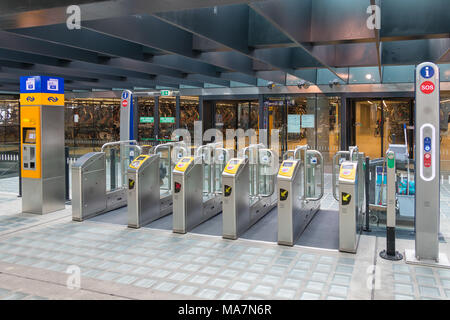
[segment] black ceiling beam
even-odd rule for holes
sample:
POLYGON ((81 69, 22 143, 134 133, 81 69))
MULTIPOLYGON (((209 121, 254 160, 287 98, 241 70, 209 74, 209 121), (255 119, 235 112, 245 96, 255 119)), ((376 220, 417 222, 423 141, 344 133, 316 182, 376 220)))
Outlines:
MULTIPOLYGON (((337 72, 319 57, 314 55, 312 51, 307 48, 304 44, 308 38, 308 33, 310 25, 309 21, 311 13, 312 4, 311 0, 304 1, 290 0, 279 1, 273 0, 250 4, 250 7, 272 24, 299 47, 305 53, 316 60, 320 65, 330 70, 335 76, 344 81, 346 80, 339 76, 337 72)), ((297 48, 285 49, 294 51, 297 48)))
MULTIPOLYGON (((155 80, 162 78, 166 81, 167 77, 170 77, 170 83, 178 83, 197 86, 203 86, 199 81, 195 82, 185 79, 186 74, 175 70, 149 64, 126 58, 101 58, 95 53, 49 42, 45 40, 32 39, 27 36, 24 36, 2 31, 0 31, 0 47, 9 50, 13 50, 22 51, 29 54, 36 54, 40 56, 49 56, 55 59, 72 59, 78 62, 86 63, 85 67, 89 70, 91 68, 95 70, 103 67, 104 72, 109 67, 142 73, 147 73, 154 76, 155 80)), ((67 61, 67 66, 71 63, 67 61)), ((65 63, 58 62, 60 65, 65 63)))
MULTIPOLYGON (((279 60, 280 55, 273 56, 265 49, 255 49, 250 47, 248 41, 249 24, 248 24, 250 8, 246 5, 233 5, 231 6, 222 6, 215 10, 211 8, 187 10, 182 11, 159 13, 154 15, 163 21, 183 29, 196 35, 201 36, 225 46, 253 60, 260 60, 271 65, 275 68, 286 72, 293 73, 294 69, 290 68, 287 60, 279 60)), ((287 59, 283 54, 282 58, 287 59)))
MULTIPOLYGON (((189 65, 189 59, 193 59, 197 60, 196 72, 211 76, 211 72, 235 71, 247 75, 240 78, 242 82, 250 76, 256 77, 254 71, 251 67, 252 63, 252 59, 244 55, 232 51, 208 52, 201 52, 195 49, 193 43, 195 37, 200 38, 200 36, 172 25, 152 16, 141 16, 139 17, 125 17, 95 21, 91 21, 85 24, 88 29, 111 36, 137 43, 145 47, 149 47, 180 56, 184 58, 175 59, 164 56, 155 56, 149 59, 157 63, 165 64, 172 63, 181 63, 185 65, 189 65), (144 30, 157 30, 157 32, 147 32, 144 30), (122 28, 121 25, 127 25, 127 28, 122 28), (212 65, 215 70, 210 67, 212 65)), ((206 39, 207 42, 211 43, 214 41, 206 39)), ((222 77, 219 73, 218 77, 222 77)))
POLYGON ((381 1, 381 27, 380 34, 382 41, 410 40, 421 38, 446 38, 450 37, 449 0, 437 0, 417 1, 405 0, 385 1, 381 1))
POLYGON ((61 0, 48 0, 43 3, 34 4, 28 0, 4 0, 0 2, 0 29, 22 28, 65 23, 68 17, 66 11, 68 6, 79 4, 82 15, 82 24, 87 21, 115 17, 143 14, 148 14, 159 12, 218 6, 253 2, 262 0, 150 0, 122 0, 94 1, 90 3, 80 3, 83 1, 61 0))

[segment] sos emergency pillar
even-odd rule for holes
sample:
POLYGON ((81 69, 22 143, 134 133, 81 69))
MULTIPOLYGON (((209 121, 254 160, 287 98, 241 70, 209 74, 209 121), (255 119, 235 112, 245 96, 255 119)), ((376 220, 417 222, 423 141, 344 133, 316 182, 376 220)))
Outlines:
POLYGON ((415 139, 416 143, 415 152, 415 186, 416 190, 415 199, 415 251, 405 250, 406 260, 411 263, 448 265, 447 256, 439 254, 439 240, 438 236, 440 223, 440 186, 439 182, 440 172, 440 138, 439 115, 440 93, 439 70, 435 64, 430 62, 423 62, 416 67, 415 82, 415 101, 416 105, 415 118, 415 139))

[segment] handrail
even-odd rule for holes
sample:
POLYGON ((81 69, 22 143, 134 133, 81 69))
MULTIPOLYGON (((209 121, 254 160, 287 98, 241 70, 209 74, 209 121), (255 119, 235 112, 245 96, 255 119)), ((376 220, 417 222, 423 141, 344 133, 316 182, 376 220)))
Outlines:
POLYGON ((353 154, 356 150, 356 154, 358 157, 356 160, 357 162, 359 159, 359 154, 359 150, 357 146, 351 146, 349 147, 350 157, 350 161, 354 161, 353 158, 353 154))
POLYGON ((294 148, 294 153, 293 158, 295 159, 297 152, 302 150, 305 149, 307 150, 310 149, 310 146, 307 144, 303 145, 296 146, 295 150, 294 148))
MULTIPOLYGON (((247 151, 251 148, 258 147, 265 147, 265 145, 261 143, 257 143, 259 144, 250 144, 249 146, 245 147, 241 150, 242 154, 242 157, 245 158, 245 155, 247 151)), ((239 156, 239 151, 238 153, 238 158, 239 156)))
POLYGON ((294 150, 288 150, 283 154, 282 159, 285 160, 289 157, 286 157, 286 155, 290 153, 294 154, 294 150))
POLYGON ((103 144, 101 148, 101 152, 105 152, 104 151, 105 148, 110 146, 117 145, 129 144, 130 147, 133 147, 138 149, 141 154, 142 152, 142 148, 138 145, 136 140, 124 140, 122 141, 110 142, 103 144), (134 145, 130 143, 132 143, 137 143, 134 145))
POLYGON ((154 154, 156 155, 158 151, 159 148, 167 146, 173 147, 173 143, 169 142, 169 143, 160 144, 156 146, 155 146, 154 150, 154 154))

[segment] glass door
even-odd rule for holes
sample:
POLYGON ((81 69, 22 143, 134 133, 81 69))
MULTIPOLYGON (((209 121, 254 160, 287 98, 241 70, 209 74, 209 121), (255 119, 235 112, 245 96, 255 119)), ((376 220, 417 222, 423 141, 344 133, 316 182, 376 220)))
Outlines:
POLYGON ((363 100, 355 102, 355 120, 354 124, 355 130, 355 145, 358 146, 360 152, 363 152, 372 159, 382 157, 382 142, 383 136, 382 101, 380 100, 363 100))
POLYGON ((279 159, 281 159, 285 151, 287 151, 287 122, 286 101, 284 96, 279 97, 269 97, 264 100, 264 109, 267 114, 268 124, 267 131, 268 138, 268 142, 271 149, 278 154, 279 159), (271 131, 273 130, 278 130, 278 137, 271 131))
POLYGON ((361 99, 354 101, 354 113, 355 143, 359 148, 360 152, 363 152, 372 159, 384 157, 387 150, 390 144, 408 144, 410 158, 413 158, 412 147, 414 144, 414 136, 412 128, 413 122, 413 102, 411 98, 391 98, 387 99, 361 99), (405 137, 404 126, 406 126, 406 142, 405 137))

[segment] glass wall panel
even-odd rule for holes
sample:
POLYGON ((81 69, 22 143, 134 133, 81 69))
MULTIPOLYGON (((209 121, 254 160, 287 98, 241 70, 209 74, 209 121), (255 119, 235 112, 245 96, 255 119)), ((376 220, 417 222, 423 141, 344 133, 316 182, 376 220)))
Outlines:
POLYGON ((138 97, 139 115, 138 114, 139 119, 138 130, 138 141, 149 141, 155 139, 154 128, 154 114, 155 98, 151 97, 138 97))
POLYGON ((118 141, 120 138, 120 99, 108 98, 87 98, 85 99, 74 99, 66 100, 65 107, 65 133, 66 145, 72 147, 101 147, 105 142, 118 141))
POLYGON ((5 184, 2 184, 1 179, 5 178, 16 177, 18 176, 20 168, 19 163, 20 134, 19 125, 20 121, 19 116, 19 99, 12 96, 2 96, 0 99, 0 191, 13 192, 18 192, 18 180, 14 179, 9 181, 5 184))
POLYGON ((199 97, 195 97, 181 96, 180 99, 180 128, 187 129, 190 133, 192 142, 194 138, 194 122, 199 120, 199 97))
POLYGON ((287 110, 287 149, 292 150, 299 145, 309 144, 313 149, 315 145, 315 120, 313 120, 313 126, 311 127, 310 123, 306 123, 307 122, 314 118, 316 100, 314 96, 310 97, 300 96, 292 96, 286 98, 287 110), (301 119, 305 120, 306 127, 301 126, 301 119), (304 115, 309 115, 305 117, 304 115))
POLYGON ((175 130, 176 104, 176 97, 159 97, 159 139, 170 140, 172 132, 175 130))
POLYGON ((232 101, 217 101, 215 104, 215 127, 222 132, 224 142, 225 146, 234 146, 234 139, 226 140, 226 129, 236 129, 238 125, 238 111, 236 107, 236 102, 231 100, 232 101))
POLYGON ((19 103, 18 99, 0 99, 0 128, 2 128, 2 133, 0 136, 0 141, 2 145, 7 144, 18 144, 20 139, 19 138, 19 103))
POLYGON ((351 67, 353 68, 349 68, 349 78, 348 82, 349 84, 360 83, 370 84, 371 83, 380 83, 380 78, 379 71, 378 67, 351 67))
POLYGON ((406 65, 404 66, 383 66, 383 75, 382 73, 383 79, 383 83, 390 83, 407 82, 411 83, 414 82, 415 72, 415 66, 413 65, 406 65))
POLYGON ((286 100, 284 96, 275 96, 273 97, 268 97, 264 99, 264 109, 268 116, 268 142, 270 147, 273 151, 277 152, 280 160, 287 149, 287 141, 286 137, 287 133, 287 123, 286 100), (279 130, 278 141, 273 141, 272 136, 272 130, 279 130))
MULTIPOLYGON (((317 96, 317 100, 316 115, 317 119, 316 124, 317 128, 315 133, 316 137, 316 144, 315 148, 322 153, 324 161, 325 173, 331 173, 332 165, 332 159, 336 152, 340 150, 340 125, 339 112, 341 105, 341 98, 337 97, 317 96)), ((309 131, 313 129, 305 129, 309 131)))
MULTIPOLYGON (((407 98, 399 98, 395 99, 386 99, 382 100, 384 122, 383 145, 383 158, 390 144, 406 144, 405 139, 404 124, 407 127, 406 134, 408 146, 414 145, 414 136, 413 131, 408 129, 413 122, 412 103, 411 99, 407 98)), ((411 159, 413 156, 411 153, 411 159)))
MULTIPOLYGON (((345 84, 345 82, 340 79, 334 74, 329 70, 325 68, 321 69, 317 69, 317 84, 329 84, 329 82, 334 80, 334 78, 338 80, 340 84, 345 84)), ((347 79, 349 73, 348 68, 334 68, 335 72, 343 79, 347 79)))

